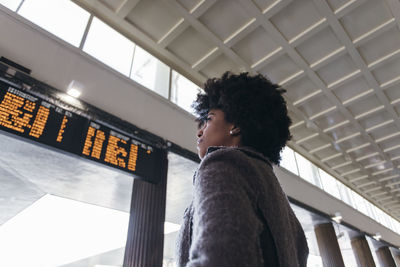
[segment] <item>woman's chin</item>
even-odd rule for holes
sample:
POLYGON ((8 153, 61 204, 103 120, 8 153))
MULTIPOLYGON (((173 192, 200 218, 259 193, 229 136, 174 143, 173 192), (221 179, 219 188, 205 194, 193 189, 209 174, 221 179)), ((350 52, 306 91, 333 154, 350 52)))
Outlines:
POLYGON ((205 149, 201 148, 202 147, 197 146, 198 154, 199 158, 202 159, 204 158, 206 152, 205 149))

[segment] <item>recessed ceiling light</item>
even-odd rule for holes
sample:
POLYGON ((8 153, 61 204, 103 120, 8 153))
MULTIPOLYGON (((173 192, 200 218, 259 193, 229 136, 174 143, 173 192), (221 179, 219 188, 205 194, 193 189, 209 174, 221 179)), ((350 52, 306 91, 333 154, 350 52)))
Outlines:
POLYGON ((332 220, 339 224, 340 224, 343 218, 340 212, 336 212, 331 218, 332 220))
POLYGON ((72 80, 69 85, 67 90, 67 94, 73 97, 78 98, 81 94, 81 89, 83 86, 83 85, 74 80, 72 80))
POLYGON ((74 88, 72 88, 68 90, 67 93, 69 95, 73 97, 78 98, 81 94, 82 93, 78 90, 74 88))
POLYGON ((382 237, 380 233, 376 233, 373 237, 375 240, 379 241, 382 237))

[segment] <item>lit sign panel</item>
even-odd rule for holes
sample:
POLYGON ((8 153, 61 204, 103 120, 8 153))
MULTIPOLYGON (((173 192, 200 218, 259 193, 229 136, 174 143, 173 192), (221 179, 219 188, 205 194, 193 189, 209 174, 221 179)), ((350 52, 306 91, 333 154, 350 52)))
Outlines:
POLYGON ((57 106, 42 99, 8 85, 0 81, 0 129, 41 143, 50 146, 126 171, 142 179, 152 182, 158 182, 161 159, 160 149, 150 146, 105 125, 99 122, 93 121, 57 106))

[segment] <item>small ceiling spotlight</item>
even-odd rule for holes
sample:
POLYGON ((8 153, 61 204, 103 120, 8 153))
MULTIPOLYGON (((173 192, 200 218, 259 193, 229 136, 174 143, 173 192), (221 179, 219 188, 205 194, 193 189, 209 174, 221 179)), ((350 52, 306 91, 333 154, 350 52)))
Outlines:
POLYGON ((67 94, 75 98, 78 98, 81 94, 81 88, 83 87, 82 84, 81 84, 74 80, 72 80, 69 85, 67 90, 67 94))
POLYGON ((379 241, 382 237, 380 233, 378 233, 380 232, 376 233, 373 237, 375 240, 379 241))
POLYGON ((332 220, 339 224, 340 224, 343 218, 340 212, 335 212, 335 213, 331 218, 332 220))
POLYGON ((82 93, 78 90, 74 88, 72 88, 68 90, 67 93, 69 95, 73 97, 78 98, 81 94, 82 93))

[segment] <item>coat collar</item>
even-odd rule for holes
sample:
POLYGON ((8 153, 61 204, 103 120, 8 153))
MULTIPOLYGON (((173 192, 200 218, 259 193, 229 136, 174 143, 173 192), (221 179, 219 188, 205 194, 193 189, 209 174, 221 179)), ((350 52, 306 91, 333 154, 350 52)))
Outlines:
MULTIPOLYGON (((208 147, 205 157, 203 159, 208 155, 214 152, 215 151, 223 149, 234 149, 242 151, 242 152, 251 157, 255 158, 260 159, 265 162, 270 166, 272 167, 272 165, 269 159, 254 149, 250 147, 243 146, 239 147, 216 146, 215 146, 210 146, 212 147, 208 147)), ((193 176, 193 185, 195 182, 197 174, 197 170, 196 170, 193 176)))
POLYGON ((259 152, 257 151, 253 148, 247 146, 235 147, 217 146, 212 146, 208 148, 205 156, 209 155, 208 154, 213 152, 217 150, 224 149, 234 149, 239 150, 243 152, 248 156, 260 159, 265 162, 272 167, 272 165, 269 159, 259 152))

